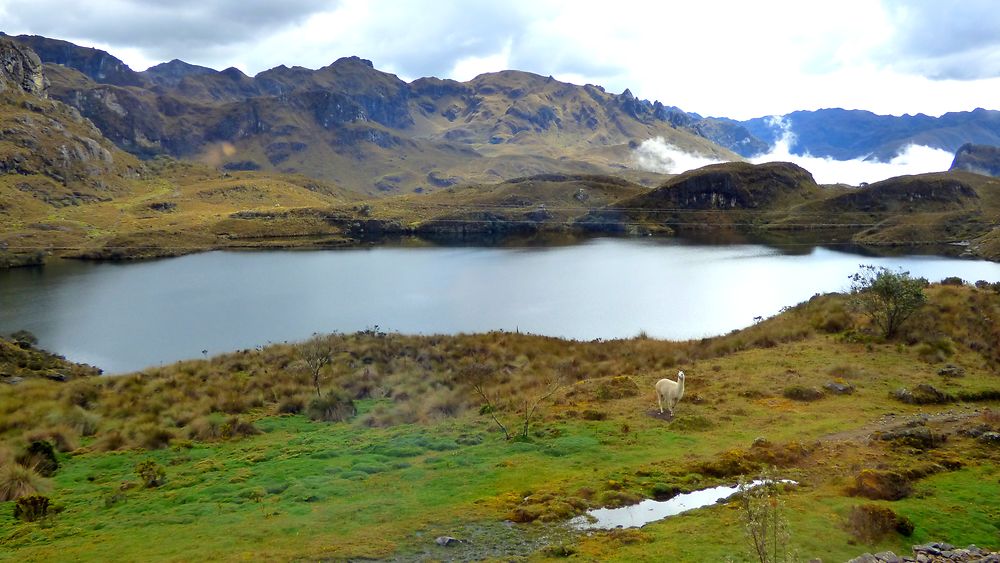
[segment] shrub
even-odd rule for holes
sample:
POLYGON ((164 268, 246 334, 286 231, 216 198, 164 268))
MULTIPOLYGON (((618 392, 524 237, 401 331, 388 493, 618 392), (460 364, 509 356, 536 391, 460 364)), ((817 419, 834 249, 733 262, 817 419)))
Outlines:
POLYGON ((959 277, 955 276, 945 277, 940 283, 943 285, 960 286, 966 285, 963 279, 959 277))
POLYGON ((924 284, 923 280, 911 278, 908 272, 899 271, 895 272, 884 267, 876 267, 872 265, 862 265, 859 272, 851 276, 852 303, 879 328, 886 339, 895 336, 902 324, 914 314, 926 301, 926 296, 923 290, 924 284))
POLYGON ((13 514, 15 519, 31 522, 38 520, 46 516, 48 512, 50 501, 48 497, 36 494, 19 497, 15 504, 13 514))
POLYGON ((793 386, 784 389, 783 394, 784 397, 792 400, 808 402, 815 401, 823 398, 824 396, 823 392, 817 388, 798 386, 793 386))
POLYGON ((25 439, 30 442, 37 441, 47 441, 52 443, 59 452, 67 452, 75 450, 78 446, 78 434, 74 429, 64 424, 57 424, 57 425, 46 428, 33 431, 25 434, 25 439))
POLYGON ((755 487, 750 487, 745 478, 741 478, 739 484, 739 499, 740 515, 744 526, 751 559, 764 563, 772 563, 792 561, 794 557, 789 553, 788 546, 790 536, 787 519, 784 514, 785 506, 779 495, 781 484, 766 470, 758 478, 764 482, 755 487))
POLYGON ((336 422, 345 421, 356 415, 357 410, 353 400, 344 394, 330 391, 327 395, 315 398, 310 401, 306 409, 306 413, 310 419, 331 422, 336 422))
POLYGON ((164 468, 153 460, 146 460, 139 463, 135 467, 135 473, 141 480, 146 488, 154 488, 162 485, 165 481, 166 473, 164 468))
POLYGON ((39 474, 45 477, 50 477, 58 470, 59 464, 53 444, 47 441, 34 441, 29 444, 24 453, 16 459, 22 466, 34 468, 39 474))
POLYGON ((297 414, 302 412, 305 407, 305 402, 303 398, 299 397, 289 397, 282 400, 279 404, 277 410, 279 414, 297 414))
POLYGON ((912 491, 912 487, 908 478, 898 472, 869 469, 864 469, 857 474, 854 486, 848 491, 854 496, 860 496, 874 500, 897 500, 907 497, 912 491))
POLYGON ((70 409, 62 413, 58 418, 64 424, 82 436, 94 436, 98 430, 101 419, 99 414, 86 410, 79 406, 74 406, 70 409))
POLYGON ((861 541, 869 544, 878 542, 891 532, 896 532, 907 537, 913 534, 914 526, 911 520, 897 514, 890 508, 872 504, 865 504, 853 508, 849 514, 847 524, 849 532, 856 538, 861 541))
POLYGON ((262 433, 252 422, 240 420, 238 416, 233 416, 228 419, 222 427, 221 431, 224 438, 234 438, 252 436, 262 433))
POLYGON ((48 490, 50 486, 49 482, 32 469, 17 463, 10 463, 0 466, 0 502, 13 500, 25 496, 48 490))

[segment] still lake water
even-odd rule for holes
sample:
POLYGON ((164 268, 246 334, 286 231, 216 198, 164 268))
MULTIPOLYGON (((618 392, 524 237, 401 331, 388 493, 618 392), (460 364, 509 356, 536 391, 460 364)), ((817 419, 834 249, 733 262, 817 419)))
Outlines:
POLYGON ((762 245, 693 245, 674 240, 595 239, 575 246, 504 248, 491 247, 375 248, 326 251, 213 252, 141 263, 117 264, 58 261, 44 268, 0 271, 0 334, 26 328, 38 336, 41 346, 73 360, 93 364, 112 374, 168 363, 276 342, 302 340, 317 332, 352 332, 377 325, 387 331, 428 334, 509 330, 586 340, 631 337, 642 331, 655 338, 686 339, 722 334, 752 324, 754 316, 770 316, 817 293, 845 290, 861 262, 903 269, 935 281, 951 276, 1000 282, 1000 267, 997 263, 926 256, 875 258, 817 248, 807 254, 793 255, 762 245))

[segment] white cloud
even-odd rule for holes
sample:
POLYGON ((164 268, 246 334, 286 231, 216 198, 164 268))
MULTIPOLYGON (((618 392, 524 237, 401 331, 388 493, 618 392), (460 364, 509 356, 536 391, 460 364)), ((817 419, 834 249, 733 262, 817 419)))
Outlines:
POLYGON ((713 164, 725 161, 686 152, 667 142, 660 136, 643 141, 632 153, 634 166, 639 169, 658 173, 675 174, 713 164))
POLYGON ((449 77, 459 81, 468 81, 483 73, 493 72, 499 69, 506 69, 510 68, 510 62, 511 42, 509 39, 501 52, 495 54, 483 56, 471 56, 463 58, 457 61, 449 74, 449 77))
POLYGON ((817 182, 821 184, 833 184, 842 183, 856 186, 862 183, 871 183, 898 176, 944 171, 949 169, 954 155, 946 150, 911 144, 903 148, 899 154, 887 162, 862 158, 847 160, 837 160, 827 157, 816 157, 808 154, 802 155, 791 154, 790 148, 795 139, 789 124, 774 117, 773 125, 780 127, 783 131, 782 136, 767 154, 756 156, 749 160, 755 164, 778 161, 792 162, 810 171, 817 182))
MULTIPOLYGON (((767 154, 757 156, 748 160, 755 164, 778 161, 791 162, 808 170, 819 184, 833 184, 842 183, 856 186, 862 183, 872 183, 892 177, 948 170, 953 159, 952 153, 939 149, 918 145, 908 145, 895 157, 888 162, 861 159, 845 160, 792 154, 789 149, 794 137, 786 126, 784 135, 767 154)), ((677 174, 723 161, 700 155, 686 152, 664 141, 661 136, 643 141, 632 153, 635 168, 660 173, 677 174)))
POLYGON ((66 0, 0 0, 0 12, 8 33, 39 33, 105 48, 137 69, 175 57, 219 69, 234 65, 251 74, 282 64, 319 68, 342 56, 356 55, 372 60, 376 67, 412 79, 427 75, 463 79, 479 73, 512 68, 604 86, 613 93, 629 88, 638 97, 658 100, 688 111, 740 119, 828 107, 864 109, 884 114, 923 113, 932 115, 981 107, 995 108, 1000 93, 997 23, 994 0, 971 0, 943 5, 895 0, 845 0, 821 3, 796 0, 705 0, 687 3, 638 0, 609 7, 604 0, 435 0, 296 0, 293 4, 251 0, 178 0, 167 9, 152 0, 116 0, 83 4, 66 0))

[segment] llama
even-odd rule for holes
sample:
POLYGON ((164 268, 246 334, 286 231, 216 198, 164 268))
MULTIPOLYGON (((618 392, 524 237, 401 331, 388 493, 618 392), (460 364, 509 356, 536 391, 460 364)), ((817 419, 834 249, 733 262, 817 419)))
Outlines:
POLYGON ((667 409, 671 418, 673 415, 673 409, 682 397, 684 392, 685 373, 679 370, 676 382, 665 378, 660 380, 655 384, 655 388, 659 405, 659 410, 662 415, 664 411, 664 403, 666 403, 667 409))

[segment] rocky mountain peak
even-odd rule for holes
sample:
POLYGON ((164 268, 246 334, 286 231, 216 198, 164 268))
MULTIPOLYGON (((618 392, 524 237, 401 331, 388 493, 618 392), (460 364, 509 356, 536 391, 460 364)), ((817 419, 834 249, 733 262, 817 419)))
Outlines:
POLYGON ((153 66, 149 68, 141 74, 150 80, 155 84, 163 86, 174 87, 185 77, 195 75, 207 75, 219 72, 210 68, 192 64, 186 62, 178 59, 174 59, 170 61, 153 66))
POLYGON ((22 91, 31 94, 44 97, 48 87, 48 83, 42 71, 42 63, 38 55, 30 49, 24 47, 5 37, 0 37, 0 92, 10 89, 22 91))
POLYGON ((963 170, 989 176, 1000 177, 1000 147, 988 145, 981 145, 966 143, 957 150, 950 170, 963 170))

